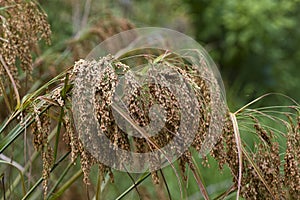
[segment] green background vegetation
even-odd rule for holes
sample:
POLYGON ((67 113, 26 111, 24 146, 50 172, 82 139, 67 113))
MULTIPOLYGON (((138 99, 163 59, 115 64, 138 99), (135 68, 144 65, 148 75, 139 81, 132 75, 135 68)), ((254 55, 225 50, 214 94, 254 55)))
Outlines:
MULTIPOLYGON (((247 0, 243 1, 237 0, 215 0, 211 1, 205 0, 168 0, 164 1, 154 0, 150 1, 136 0, 117 0, 113 1, 93 1, 89 18, 90 22, 98 20, 103 20, 109 15, 121 17, 128 19, 137 27, 157 26, 171 28, 187 34, 204 46, 219 68, 225 84, 228 97, 228 102, 231 108, 235 109, 261 95, 270 92, 277 92, 285 94, 295 99, 300 99, 299 89, 300 85, 300 28, 300 1, 295 0, 287 1, 263 0, 247 0)), ((77 6, 83 13, 84 1, 55 1, 41 2, 48 15, 53 33, 53 45, 69 39, 78 31, 72 22, 72 17, 77 6)))

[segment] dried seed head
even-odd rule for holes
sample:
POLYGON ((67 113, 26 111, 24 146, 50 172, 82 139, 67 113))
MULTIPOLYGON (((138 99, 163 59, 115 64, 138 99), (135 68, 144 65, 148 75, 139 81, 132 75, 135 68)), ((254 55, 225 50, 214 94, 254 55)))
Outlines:
MULTIPOLYGON (((80 97, 85 89, 82 83, 85 80, 95 79, 95 83, 88 87, 94 87, 92 99, 86 99, 86 101, 92 101, 94 115, 97 120, 101 131, 97 133, 100 137, 103 133, 108 138, 113 149, 121 149, 129 152, 142 153, 155 152, 172 143, 174 152, 181 152, 185 147, 180 138, 188 136, 191 128, 197 130, 196 136, 192 144, 199 152, 206 137, 210 137, 213 141, 215 136, 208 134, 210 121, 212 120, 211 109, 213 103, 211 99, 212 95, 207 83, 212 82, 217 84, 212 75, 207 77, 211 81, 205 81, 195 68, 183 63, 170 64, 176 59, 166 62, 162 61, 148 70, 147 75, 147 80, 144 85, 137 80, 135 74, 129 69, 134 68, 123 63, 110 56, 106 56, 97 61, 94 60, 90 61, 81 60, 76 63, 71 74, 71 80, 77 80, 76 84, 77 90, 73 93, 73 97, 80 97), (122 123, 117 120, 111 105, 115 98, 114 94, 118 85, 122 81, 124 81, 122 101, 126 106, 129 116, 137 126, 146 128, 149 135, 144 135, 135 129, 131 129, 131 138, 123 127, 122 123), (194 114, 196 109, 200 114, 200 120, 196 124, 197 128, 189 126, 182 128, 182 124, 190 124, 183 116, 194 114), (162 121, 162 127, 154 131, 156 135, 152 135, 151 123, 158 124, 159 120, 162 121), (184 92, 182 89, 180 95, 181 101, 174 93, 178 88, 175 87, 187 88, 184 92), (171 68, 172 70, 158 71, 162 66, 171 68), (190 91, 195 92, 195 99, 191 100, 190 91), (79 73, 84 76, 78 77, 79 73), (198 100, 199 104, 194 102, 198 100), (178 84, 183 81, 182 85, 178 84), (90 73, 86 73, 88 69, 90 73), (157 123, 155 119, 159 119, 157 123)), ((141 156, 140 161, 134 160, 129 156, 125 156, 121 159, 136 163, 147 163, 151 169, 158 165, 161 161, 161 156, 152 156, 148 163, 145 162, 141 156)), ((89 141, 94 137, 88 126, 84 125, 76 127, 84 134, 79 140, 83 139, 89 141)), ((90 145, 93 151, 93 156, 98 157, 97 152, 106 155, 106 150, 96 145, 90 145)), ((85 113, 86 109, 81 105, 77 105, 78 113, 85 113)), ((153 179, 156 183, 159 177, 153 172, 153 179)), ((86 115, 82 115, 81 122, 87 121, 86 115)), ((110 151, 110 159, 118 159, 110 151)), ((207 74, 213 72, 208 71, 202 73, 207 74)), ((193 166, 189 160, 189 167, 193 166)))
MULTIPOLYGON (((45 18, 47 18, 46 14, 41 11, 38 7, 34 1, 7 0, 0 2, 0 6, 3 7, 7 6, 7 8, 3 10, 4 15, 0 16, 0 55, 2 55, 5 62, 9 69, 8 69, 13 78, 17 83, 18 77, 16 63, 16 58, 20 59, 20 65, 24 72, 30 75, 32 71, 32 59, 31 52, 37 44, 42 38, 46 40, 50 44, 50 33, 51 35, 50 26, 45 18)), ((7 80, 9 79, 8 74, 4 72, 4 68, 0 67, 0 75, 4 73, 7 80)), ((3 85, 4 84, 9 81, 4 81, 3 85)))
POLYGON ((35 149, 42 152, 43 171, 42 178, 43 176, 43 181, 44 197, 46 197, 48 188, 48 180, 50 175, 50 171, 53 164, 53 151, 50 145, 49 144, 48 138, 50 131, 50 119, 47 112, 43 113, 42 114, 38 107, 34 107, 35 120, 33 124, 32 125, 32 132, 34 135, 34 139, 33 141, 35 149))
POLYGON ((43 183, 44 195, 45 198, 47 196, 48 186, 48 182, 50 175, 50 171, 53 164, 53 151, 51 147, 50 146, 46 146, 42 153, 43 169, 42 175, 43 179, 43 183))
POLYGON ((284 160, 285 160, 284 169, 285 174, 284 175, 284 184, 287 188, 288 189, 287 193, 289 194, 289 198, 293 199, 297 199, 300 195, 300 152, 299 148, 300 142, 300 116, 298 116, 297 120, 297 124, 294 126, 290 126, 293 128, 290 128, 287 137, 287 146, 285 155, 284 160))

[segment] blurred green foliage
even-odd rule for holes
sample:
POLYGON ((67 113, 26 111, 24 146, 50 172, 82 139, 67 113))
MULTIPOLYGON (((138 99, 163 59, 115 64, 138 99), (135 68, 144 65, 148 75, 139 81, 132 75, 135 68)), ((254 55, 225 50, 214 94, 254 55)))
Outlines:
POLYGON ((242 104, 264 93, 271 92, 279 92, 290 96, 298 100, 300 99, 300 77, 300 63, 299 50, 300 38, 299 22, 300 1, 294 0, 290 1, 262 0, 229 0, 225 1, 221 0, 187 0, 190 9, 189 10, 194 26, 196 39, 202 43, 219 66, 228 90, 229 99, 239 99, 242 104))
MULTIPOLYGON (((177 30, 193 37, 205 47, 220 69, 226 87, 229 105, 233 110, 239 107, 263 94, 270 92, 277 92, 285 94, 297 100, 300 100, 300 77, 300 55, 300 28, 300 0, 294 0, 287 1, 277 0, 183 0, 168 0, 164 1, 156 0, 149 1, 137 0, 118 0, 110 1, 106 0, 100 2, 92 1, 90 19, 103 18, 108 12, 112 15, 129 19, 138 27, 155 26, 165 27, 177 30)), ((60 2, 56 0, 42 3, 48 14, 53 30, 54 42, 58 38, 64 38, 72 35, 71 27, 72 17, 76 9, 76 5, 73 1, 60 2), (58 14, 52 10, 59 10, 58 14), (63 24, 64 29, 59 28, 63 24)), ((84 2, 80 2, 81 7, 84 7, 84 2)))

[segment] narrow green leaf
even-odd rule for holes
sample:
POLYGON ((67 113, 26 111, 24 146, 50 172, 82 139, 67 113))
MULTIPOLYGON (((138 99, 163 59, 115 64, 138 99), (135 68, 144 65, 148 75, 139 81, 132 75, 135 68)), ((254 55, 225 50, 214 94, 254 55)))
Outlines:
POLYGON ((116 198, 116 200, 120 200, 121 199, 125 196, 136 187, 145 180, 147 179, 145 178, 147 178, 152 174, 149 172, 145 173, 137 180, 139 181, 137 181, 126 190, 120 195, 118 195, 120 196, 116 198))
POLYGON ((80 170, 76 172, 69 180, 70 181, 68 181, 54 194, 53 195, 50 199, 51 200, 55 200, 59 197, 68 189, 69 189, 72 184, 81 176, 82 176, 83 173, 82 170, 80 170))
POLYGON ((22 189, 24 196, 26 193, 25 180, 23 174, 23 172, 15 165, 13 163, 2 160, 0 160, 0 164, 4 164, 9 165, 13 167, 18 171, 21 178, 22 184, 22 189))

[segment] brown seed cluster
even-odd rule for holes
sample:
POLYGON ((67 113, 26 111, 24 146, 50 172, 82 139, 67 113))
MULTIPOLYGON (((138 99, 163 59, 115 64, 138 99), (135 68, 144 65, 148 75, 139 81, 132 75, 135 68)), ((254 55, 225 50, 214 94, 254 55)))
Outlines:
POLYGON ((217 159, 218 160, 219 168, 223 170, 224 164, 228 164, 230 168, 232 173, 235 177, 238 173, 238 158, 237 147, 236 142, 234 137, 233 128, 232 122, 228 119, 230 118, 228 116, 227 119, 223 128, 223 133, 216 145, 211 153, 211 155, 217 159))
POLYGON ((46 196, 48 188, 48 180, 50 175, 50 171, 53 164, 53 151, 50 145, 49 144, 48 138, 50 131, 50 119, 46 112, 42 113, 42 111, 36 107, 34 107, 35 119, 34 123, 32 125, 32 131, 34 135, 34 137, 33 141, 35 149, 42 152, 43 171, 42 175, 43 179, 43 182, 44 196, 46 196))
MULTIPOLYGON (((278 137, 271 129, 263 127, 263 125, 258 118, 251 116, 243 116, 245 121, 246 118, 253 121, 252 134, 255 134, 258 139, 255 143, 254 150, 246 152, 251 157, 247 159, 245 154, 243 154, 242 181, 241 195, 247 199, 298 199, 300 195, 299 190, 300 181, 299 176, 300 167, 299 156, 299 147, 300 143, 299 128, 299 112, 297 124, 291 119, 289 121, 284 122, 287 130, 287 139, 284 160, 281 159, 282 150, 280 151, 280 145, 278 141, 278 137)), ((232 122, 228 119, 223 130, 223 134, 211 153, 211 155, 217 159, 221 170, 226 164, 230 169, 233 176, 233 181, 237 187, 238 181, 238 172, 239 168, 238 157, 238 152, 233 129, 232 122)))
POLYGON ((87 151, 85 149, 76 132, 74 126, 74 121, 73 123, 71 119, 72 119, 71 115, 69 111, 66 111, 64 115, 63 122, 66 129, 66 131, 63 136, 65 142, 70 146, 71 152, 71 160, 75 165, 75 162, 78 156, 80 156, 80 160, 81 166, 84 176, 83 180, 85 184, 90 184, 89 179, 89 175, 92 164, 93 165, 97 163, 95 158, 87 151))
MULTIPOLYGON (((205 71, 205 65, 200 73, 196 66, 191 67, 181 63, 177 65, 169 63, 181 61, 176 54, 169 58, 168 63, 160 62, 155 65, 151 65, 148 69, 146 79, 136 79, 141 76, 146 72, 138 72, 134 74, 132 69, 136 66, 129 66, 121 62, 110 56, 104 57, 97 61, 86 61, 82 60, 78 61, 74 67, 72 78, 74 79, 78 74, 86 74, 84 70, 90 70, 91 74, 98 74, 97 83, 90 86, 95 88, 95 92, 92 100, 95 106, 95 115, 98 121, 101 131, 100 135, 103 134, 110 140, 111 145, 124 150, 139 153, 144 153, 157 151, 169 144, 172 151, 181 152, 189 146, 180 138, 191 137, 193 147, 200 151, 205 137, 211 137, 207 134, 210 121, 211 92, 203 78, 201 73, 209 73, 209 70, 205 71), (144 135, 138 131, 131 125, 127 125, 127 131, 131 131, 134 136, 129 136, 122 127, 126 126, 120 122, 116 120, 111 106, 116 89, 121 82, 124 95, 121 100, 126 107, 128 116, 138 126, 146 130, 146 134, 156 131, 154 136, 148 135, 144 135), (190 121, 184 118, 189 115, 196 115, 195 109, 200 113, 200 119, 195 124, 190 121), (160 122, 163 126, 156 130, 154 129, 160 122), (190 92, 195 93, 195 99, 191 98, 190 92), (192 129, 196 130, 195 135, 190 134, 192 129)), ((189 167, 193 166, 190 152, 186 152, 185 157, 181 159, 181 167, 184 173, 185 164, 187 163, 189 167)), ((93 132, 88 132, 89 128, 77 127, 83 131, 88 144, 94 142, 89 138, 94 138, 93 132)), ((152 156, 149 164, 150 168, 159 165, 161 158, 158 153, 157 156, 152 156)), ((155 183, 158 183, 159 179, 157 173, 153 172, 152 176, 155 183)), ((211 82, 218 84, 212 75, 206 77, 211 82)), ((103 149, 97 151, 98 153, 106 154, 103 149)), ((83 95, 80 91, 72 95, 83 95)), ((83 106, 80 112, 84 113, 85 110, 83 106)), ((131 158, 125 157, 121 159, 131 160, 131 158)), ((80 85, 84 78, 77 83, 80 85)), ((111 154, 109 159, 115 158, 111 154)), ((79 111, 82 105, 78 105, 79 111)), ((88 119, 82 119, 89 123, 88 119)), ((92 148, 100 148, 93 145, 92 148)))
MULTIPOLYGON (((89 69, 95 76, 87 77, 96 80, 95 84, 90 86, 94 91, 92 99, 86 99, 87 103, 94 103, 94 113, 90 116, 94 116, 101 130, 96 136, 105 135, 114 149, 121 149, 130 152, 142 153, 153 152, 170 144, 174 146, 174 151, 181 151, 180 140, 175 139, 190 134, 186 127, 179 131, 182 124, 187 123, 181 118, 185 113, 182 108, 188 113, 193 113, 192 109, 196 109, 200 112, 196 134, 192 141, 191 146, 201 153, 205 139, 210 138, 212 143, 215 136, 208 133, 212 126, 219 128, 220 124, 210 124, 214 116, 211 111, 213 103, 222 107, 221 96, 216 96, 216 90, 220 95, 220 89, 216 88, 212 90, 208 83, 216 85, 217 81, 204 68, 200 74, 195 67, 185 63, 179 63, 175 57, 166 58, 167 64, 162 61, 157 66, 150 65, 147 76, 147 81, 136 78, 143 75, 144 71, 140 71, 128 65, 123 59, 122 63, 110 55, 97 60, 89 61, 81 60, 76 63, 70 75, 70 83, 72 84, 79 74, 86 74, 89 69), (116 97, 114 95, 120 88, 120 82, 125 95, 120 98, 127 109, 126 113, 131 120, 140 127, 144 128, 147 134, 151 132, 151 124, 154 120, 156 125, 163 120, 163 125, 155 135, 141 135, 144 137, 136 137, 141 133, 130 126, 116 120, 116 114, 113 113, 112 104, 116 97), (180 100, 172 87, 180 80, 175 77, 173 72, 180 74, 190 87, 186 92, 180 93, 185 103, 180 100), (187 94, 193 90, 199 104, 192 104, 187 94), (164 64, 173 70, 157 72, 157 67, 163 68, 164 64), (158 84, 167 78, 168 76, 168 84, 158 84), (134 135, 127 135, 129 130, 134 135), (159 106, 164 109, 158 111, 159 106)), ((287 127, 287 145, 285 150, 284 159, 280 158, 282 151, 274 130, 263 125, 259 118, 247 115, 243 116, 252 122, 251 133, 257 137, 254 150, 244 149, 251 158, 247 158, 243 151, 241 194, 245 199, 298 199, 300 190, 300 170, 299 166, 300 152, 299 148, 300 142, 300 118, 298 113, 297 123, 292 119, 286 122, 287 127)), ((92 148, 99 148, 98 155, 91 154, 83 145, 83 141, 92 141, 88 138, 95 138, 95 132, 88 127, 90 118, 81 119, 88 125, 84 127, 75 127, 71 111, 66 111, 64 115, 64 125, 66 129, 64 136, 65 142, 70 145, 72 162, 79 156, 84 174, 84 183, 89 184, 89 173, 92 165, 97 164, 104 180, 104 175, 109 174, 113 182, 113 176, 111 168, 100 162, 96 159, 100 154, 109 155, 108 159, 115 159, 116 157, 98 146, 92 148), (78 134, 79 130, 84 130, 84 136, 78 134)), ((228 114, 222 127, 222 134, 217 140, 210 154, 218 161, 221 170, 226 165, 231 171, 236 188, 238 184, 239 165, 238 152, 233 124, 228 114)), ((179 159, 179 164, 184 180, 186 180, 186 166, 195 171, 196 167, 192 161, 192 151, 186 150, 179 159)), ((47 147, 44 134, 40 134, 45 126, 40 125, 46 120, 41 117, 36 119, 35 143, 37 147, 43 146, 47 147)), ((60 94, 61 90, 57 89, 52 92, 52 98, 62 106, 66 105, 60 94)), ((150 159, 148 164, 150 168, 160 162, 163 157, 157 156, 150 159)), ((160 181, 157 171, 152 171, 152 178, 154 183, 159 183, 160 181)), ((73 95, 81 95, 86 88, 82 88, 78 91, 72 91, 73 95)), ((42 159, 50 157, 51 151, 46 149, 42 159)), ((125 156, 119 159, 120 163, 131 158, 125 156)), ((78 104, 80 112, 85 113, 84 107, 78 104)), ((138 161, 131 159, 132 163, 138 161)), ((78 82, 86 80, 86 77, 78 82)), ((243 147, 247 146, 242 142, 243 147)), ((46 169, 50 169, 44 164, 46 169)))
POLYGON ((8 73, 10 73, 14 80, 14 81, 18 83, 18 70, 16 60, 19 59, 20 61, 20 66, 24 72, 30 75, 32 71, 32 56, 31 51, 35 48, 37 44, 41 39, 45 39, 50 44, 50 33, 51 35, 50 27, 46 19, 47 18, 46 14, 39 9, 37 5, 34 1, 12 0, 6 0, 4 1, 0 1, 0 7, 8 7, 1 11, 0 20, 0 54, 3 58, 6 66, 7 65, 8 69, 4 69, 3 63, 0 66, 0 75, 5 79, 0 81, 5 85, 9 82, 9 77, 8 73))
POLYGON ((287 139, 287 146, 286 153, 284 158, 285 162, 284 167, 284 173, 285 171, 284 180, 285 185, 287 188, 287 196, 291 199, 296 199, 300 197, 300 144, 300 115, 299 115, 297 120, 297 124, 291 127, 290 131, 288 132, 287 139))
POLYGON ((254 117, 254 128, 257 134, 260 138, 261 143, 255 145, 256 152, 253 155, 253 160, 257 166, 260 173, 265 181, 265 183, 262 182, 261 177, 259 177, 258 173, 250 163, 244 163, 244 174, 242 194, 248 199, 250 198, 257 199, 281 199, 284 197, 283 182, 282 177, 280 173, 280 167, 281 165, 279 153, 279 143, 274 140, 274 135, 272 131, 267 131, 260 125, 258 120, 254 117))

